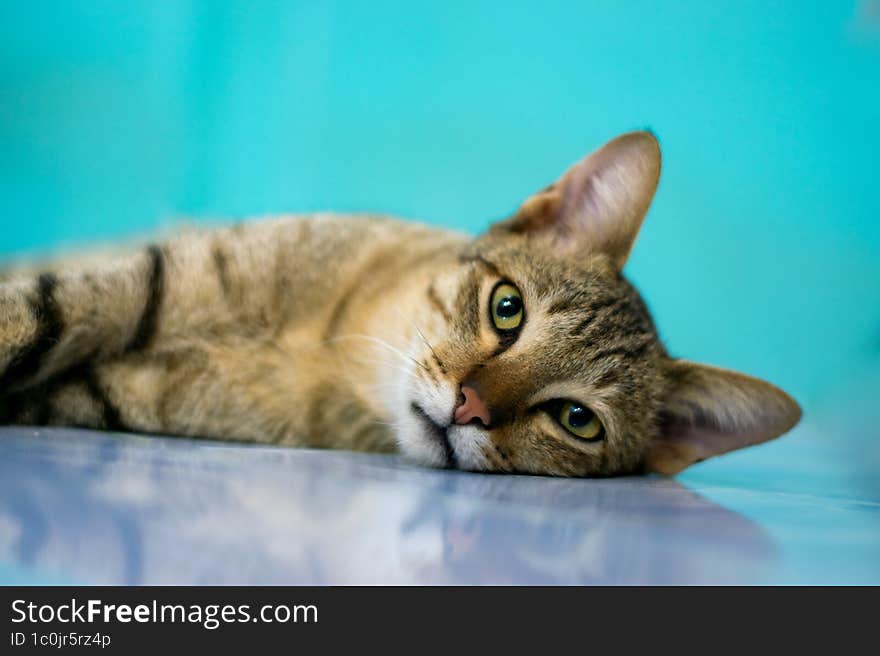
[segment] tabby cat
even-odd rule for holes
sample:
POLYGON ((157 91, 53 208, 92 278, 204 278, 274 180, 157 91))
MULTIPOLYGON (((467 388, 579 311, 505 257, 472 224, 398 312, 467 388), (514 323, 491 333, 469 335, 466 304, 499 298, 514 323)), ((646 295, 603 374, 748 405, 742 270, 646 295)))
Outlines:
POLYGON ((184 234, 132 254, 49 266, 38 273, 12 272, 0 284, 0 422, 75 426, 288 445, 399 452, 424 465, 482 471, 591 476, 653 471, 671 475, 707 457, 775 438, 793 427, 801 417, 798 405, 781 389, 745 375, 668 356, 643 301, 621 272, 655 191, 662 163, 658 143, 649 132, 634 132, 616 138, 568 170, 558 181, 527 199, 515 213, 476 238, 383 217, 327 215, 276 218, 184 234))

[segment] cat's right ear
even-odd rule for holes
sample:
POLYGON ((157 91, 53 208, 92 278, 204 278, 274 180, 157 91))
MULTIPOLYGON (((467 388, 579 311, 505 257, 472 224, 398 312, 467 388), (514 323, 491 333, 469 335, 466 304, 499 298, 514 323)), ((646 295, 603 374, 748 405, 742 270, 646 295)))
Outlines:
POLYGON ((658 434, 649 445, 645 461, 645 470, 672 476, 694 463, 734 450, 761 443, 776 438, 796 426, 801 416, 800 407, 788 394, 768 382, 736 372, 683 360, 671 360, 667 363, 669 387, 663 406, 658 434))
POLYGON ((619 269, 624 265, 655 193, 661 169, 661 152, 656 138, 650 132, 638 131, 619 136, 574 165, 555 183, 527 199, 514 216, 493 226, 489 234, 510 233, 546 242, 561 255, 572 256, 587 252, 602 252, 609 255, 619 269))

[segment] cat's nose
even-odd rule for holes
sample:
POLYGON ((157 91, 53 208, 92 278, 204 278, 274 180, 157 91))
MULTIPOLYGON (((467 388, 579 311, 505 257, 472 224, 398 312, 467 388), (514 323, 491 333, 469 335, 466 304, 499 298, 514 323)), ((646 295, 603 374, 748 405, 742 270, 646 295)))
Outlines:
POLYGON ((455 424, 464 425, 469 423, 476 419, 480 420, 484 426, 489 426, 491 417, 488 408, 475 389, 471 387, 462 385, 461 390, 462 400, 456 408, 453 417, 455 424))

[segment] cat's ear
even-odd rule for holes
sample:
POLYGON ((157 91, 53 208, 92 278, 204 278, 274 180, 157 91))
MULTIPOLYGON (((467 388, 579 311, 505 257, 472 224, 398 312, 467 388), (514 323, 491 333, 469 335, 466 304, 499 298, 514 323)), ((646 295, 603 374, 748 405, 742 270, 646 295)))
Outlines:
POLYGON ((668 374, 670 388, 662 410, 660 432, 648 448, 645 464, 647 470, 672 476, 690 465, 710 457, 748 446, 761 443, 782 435, 796 425, 802 414, 797 403, 785 392, 767 382, 735 372, 681 360, 670 360, 668 374))
POLYGON ((618 268, 623 267, 654 195, 660 175, 661 159, 659 144, 650 132, 639 131, 619 136, 574 165, 555 183, 527 199, 513 217, 493 226, 491 233, 508 232, 542 240, 549 244, 561 255, 576 255, 580 253, 601 251, 609 255, 618 268))

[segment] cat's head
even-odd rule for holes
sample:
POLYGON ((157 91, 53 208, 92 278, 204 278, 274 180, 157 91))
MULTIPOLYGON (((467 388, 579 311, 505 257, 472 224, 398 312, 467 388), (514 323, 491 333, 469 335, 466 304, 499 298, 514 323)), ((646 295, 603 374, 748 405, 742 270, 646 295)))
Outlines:
POLYGON ((637 132, 620 136, 569 169, 557 182, 527 199, 512 217, 497 224, 462 251, 458 265, 434 279, 424 294, 431 319, 423 324, 408 353, 415 363, 399 382, 395 433, 402 452, 424 464, 474 470, 584 476, 649 471, 673 474, 708 457, 777 437, 797 424, 801 409, 785 392, 763 381, 731 371, 671 358, 664 349, 643 300, 621 272, 656 189, 661 167, 660 147, 651 133, 637 132))

